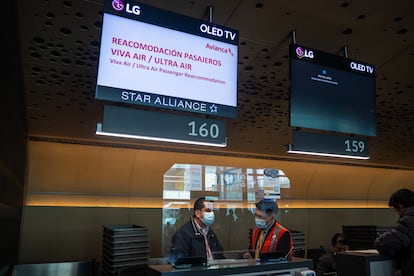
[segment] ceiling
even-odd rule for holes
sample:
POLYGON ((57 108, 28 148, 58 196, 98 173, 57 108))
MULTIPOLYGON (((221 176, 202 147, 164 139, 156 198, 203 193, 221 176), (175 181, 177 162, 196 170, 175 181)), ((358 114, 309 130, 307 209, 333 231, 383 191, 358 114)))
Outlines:
POLYGON ((30 139, 73 143, 211 153, 228 155, 290 160, 352 164, 367 166, 414 169, 414 76, 412 66, 414 62, 414 0, 389 1, 385 0, 348 1, 268 0, 209 0, 153 0, 140 2, 203 20, 209 19, 208 6, 214 7, 211 20, 215 23, 239 30, 240 38, 238 76, 238 118, 225 120, 227 124, 227 147, 223 149, 205 147, 149 142, 138 140, 103 137, 95 135, 97 123, 102 122, 104 101, 95 99, 95 90, 104 0, 18 0, 22 64, 30 139), (351 160, 323 157, 310 157, 286 153, 287 145, 292 143, 292 129, 289 125, 289 79, 288 50, 292 30, 296 30, 296 43, 343 56, 343 48, 347 44, 349 57, 375 65, 377 72, 377 136, 368 138, 371 160, 351 160))

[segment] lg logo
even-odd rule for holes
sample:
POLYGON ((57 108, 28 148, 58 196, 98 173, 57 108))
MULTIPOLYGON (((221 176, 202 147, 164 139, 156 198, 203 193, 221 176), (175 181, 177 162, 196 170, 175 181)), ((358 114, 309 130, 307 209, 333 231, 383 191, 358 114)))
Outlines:
POLYGON ((122 0, 113 0, 112 3, 112 7, 117 11, 122 11, 124 7, 124 2, 123 4, 122 0))
POLYGON ((298 57, 299 58, 306 57, 312 59, 314 58, 314 54, 313 51, 304 49, 301 47, 297 47, 296 49, 296 53, 298 57))
POLYGON ((136 15, 140 15, 141 11, 140 10, 140 6, 136 5, 130 5, 130 3, 126 3, 126 5, 124 4, 122 0, 113 0, 112 3, 112 7, 117 11, 122 11, 124 8, 125 6, 125 12, 130 13, 136 15))
POLYGON ((136 15, 140 15, 140 6, 136 5, 133 5, 130 9, 130 6, 128 2, 126 5, 126 11, 127 13, 131 13, 136 15))

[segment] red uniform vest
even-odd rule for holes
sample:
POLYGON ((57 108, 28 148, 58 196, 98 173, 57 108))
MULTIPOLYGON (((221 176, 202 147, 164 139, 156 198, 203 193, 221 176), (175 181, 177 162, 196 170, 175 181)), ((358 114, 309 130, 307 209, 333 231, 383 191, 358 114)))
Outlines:
MULTIPOLYGON (((276 252, 276 249, 279 241, 285 232, 286 232, 290 231, 277 222, 275 222, 271 229, 269 231, 266 236, 260 252, 261 253, 267 253, 276 252)), ((260 235, 260 233, 262 230, 256 227, 257 228, 253 229, 252 236, 252 240, 251 247, 253 250, 257 248, 256 246, 260 235)), ((292 239, 290 239, 290 248, 292 248, 292 239)), ((292 256, 292 249, 289 253, 289 256, 292 256)))

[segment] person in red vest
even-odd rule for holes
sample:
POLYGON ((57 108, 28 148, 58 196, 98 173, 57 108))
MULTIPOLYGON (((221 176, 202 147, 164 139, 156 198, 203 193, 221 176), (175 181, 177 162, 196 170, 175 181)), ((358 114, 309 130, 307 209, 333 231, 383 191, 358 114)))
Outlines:
POLYGON ((292 251, 293 247, 291 234, 289 230, 280 224, 276 219, 278 211, 278 206, 275 200, 271 199, 264 199, 256 203, 255 219, 256 227, 252 230, 251 237, 251 242, 249 248, 250 251, 243 254, 243 258, 254 258, 259 259, 262 253, 277 253, 288 258, 292 257, 292 251))

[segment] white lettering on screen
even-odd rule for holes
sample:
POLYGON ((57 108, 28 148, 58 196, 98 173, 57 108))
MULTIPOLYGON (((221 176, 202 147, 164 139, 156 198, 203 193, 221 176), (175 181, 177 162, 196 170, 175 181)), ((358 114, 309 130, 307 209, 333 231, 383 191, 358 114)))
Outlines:
POLYGON ((236 33, 216 27, 212 26, 209 26, 205 24, 201 24, 200 27, 200 31, 211 35, 219 37, 223 37, 223 36, 227 39, 229 39, 234 40, 236 36, 236 33))
POLYGON ((366 65, 354 62, 351 62, 350 65, 351 69, 363 72, 372 73, 370 74, 374 73, 374 69, 373 66, 366 65))
POLYGON ((140 6, 136 5, 133 5, 131 8, 129 3, 126 3, 126 10, 124 10, 128 13, 131 13, 135 15, 140 15, 140 6))

